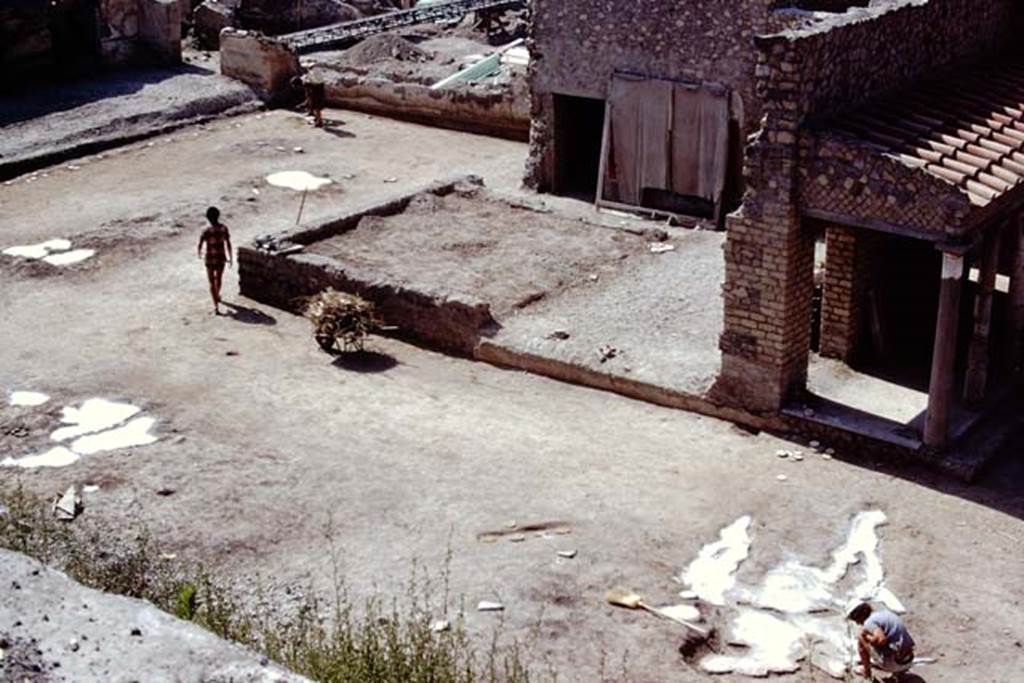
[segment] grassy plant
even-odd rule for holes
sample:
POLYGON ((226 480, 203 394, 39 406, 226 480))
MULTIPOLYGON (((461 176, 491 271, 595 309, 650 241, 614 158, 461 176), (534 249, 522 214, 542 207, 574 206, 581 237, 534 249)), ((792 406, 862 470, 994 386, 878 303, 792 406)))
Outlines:
POLYGON ((325 683, 526 683, 532 679, 519 643, 503 644, 499 627, 484 654, 478 653, 465 628, 462 610, 450 605, 447 563, 439 579, 414 569, 403 601, 372 598, 357 609, 350 598, 336 562, 334 600, 326 600, 310 589, 293 609, 267 608, 274 602, 259 589, 255 598, 238 584, 219 578, 203 567, 181 564, 162 551, 141 525, 131 534, 81 518, 70 524, 55 520, 44 501, 27 493, 20 485, 0 484, 0 545, 58 567, 83 584, 105 591, 146 599, 168 612, 202 626, 221 637, 247 645, 296 672, 325 683), (431 614, 441 614, 451 620, 450 628, 442 633, 433 631, 431 614), (436 602, 438 580, 443 590, 441 605, 436 602))

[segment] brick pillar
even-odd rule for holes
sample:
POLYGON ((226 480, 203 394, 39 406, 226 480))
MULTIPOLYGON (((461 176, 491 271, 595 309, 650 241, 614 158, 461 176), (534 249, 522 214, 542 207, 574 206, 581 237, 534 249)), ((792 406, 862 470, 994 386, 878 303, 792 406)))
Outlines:
POLYGON ((765 106, 760 133, 746 149, 745 176, 746 191, 742 208, 727 219, 728 238, 725 245, 724 328, 720 341, 722 364, 713 399, 756 412, 777 412, 789 398, 801 392, 806 385, 808 356, 810 348, 814 266, 814 236, 811 230, 802 230, 797 203, 798 132, 803 122, 806 93, 814 84, 801 81, 803 55, 797 53, 793 42, 773 36, 757 43, 759 50, 755 89, 765 106))
POLYGON ((865 230, 836 225, 829 225, 826 232, 826 259, 822 311, 820 355, 850 361, 859 344, 863 325, 863 308, 868 285, 870 280, 871 246, 874 236, 865 230))
POLYGON ((554 99, 551 94, 533 91, 531 95, 531 121, 529 147, 529 154, 526 164, 523 182, 524 186, 538 192, 550 192, 553 188, 555 172, 555 134, 554 99))
POLYGON ((718 400, 759 412, 778 411, 789 397, 805 387, 810 344, 814 259, 814 237, 811 231, 802 229, 792 193, 793 164, 792 145, 783 148, 771 141, 789 141, 792 135, 771 132, 768 144, 759 143, 748 148, 748 163, 759 163, 759 175, 769 174, 776 188, 788 187, 789 192, 749 192, 740 212, 729 217, 727 225, 728 235, 725 247, 726 281, 723 289, 725 328, 720 339, 723 366, 714 392, 718 400))

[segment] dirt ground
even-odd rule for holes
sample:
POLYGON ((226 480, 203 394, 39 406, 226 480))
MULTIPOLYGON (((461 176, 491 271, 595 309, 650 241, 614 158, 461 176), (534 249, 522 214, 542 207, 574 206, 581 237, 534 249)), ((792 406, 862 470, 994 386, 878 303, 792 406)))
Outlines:
POLYGON ((338 259, 343 264, 356 264, 380 273, 382 278, 419 291, 459 295, 486 302, 498 320, 541 299, 558 295, 560 291, 587 283, 592 276, 614 270, 620 262, 647 255, 645 238, 625 231, 592 226, 554 213, 543 213, 520 208, 481 193, 475 196, 421 194, 413 199, 406 211, 390 217, 365 216, 356 229, 310 246, 307 251, 338 259))
MULTIPOLYGON (((678 631, 663 621, 605 605, 602 594, 615 583, 641 589, 655 604, 670 604, 680 587, 673 579, 723 527, 745 513, 753 516, 754 547, 738 578, 750 582, 787 557, 824 563, 857 512, 876 507, 888 515, 880 547, 889 586, 905 601, 920 654, 939 658, 918 674, 927 683, 1017 680, 1024 651, 1024 587, 1020 564, 1024 531, 1024 468, 1016 451, 971 487, 916 469, 808 455, 802 462, 775 457, 778 449, 804 448, 764 434, 754 436, 727 423, 434 353, 386 339, 373 344, 394 363, 351 369, 334 363, 313 344, 306 320, 238 299, 234 270, 226 276, 232 316, 213 317, 195 245, 206 205, 219 204, 238 244, 293 223, 299 196, 264 184, 265 175, 282 169, 329 173, 338 182, 307 200, 306 216, 328 216, 458 172, 479 173, 491 187, 515 191, 526 154, 521 144, 337 112, 328 131, 315 131, 295 115, 277 112, 215 122, 36 177, 0 187, 0 240, 4 247, 60 237, 97 244, 97 256, 66 270, 0 257, 0 387, 51 393, 51 402, 38 408, 1 408, 3 452, 37 453, 63 406, 96 396, 129 400, 159 419, 157 444, 89 456, 68 468, 0 473, 46 495, 72 483, 99 485, 86 499, 86 514, 119 521, 138 516, 183 557, 202 560, 240 577, 259 575, 277 584, 328 586, 336 563, 356 595, 402 595, 415 563, 440 572, 450 551, 451 591, 465 597, 469 630, 484 643, 500 622, 504 635, 531 640, 531 656, 559 670, 561 680, 699 681, 708 678, 680 660, 678 631), (513 520, 517 526, 560 522, 569 534, 506 541, 513 520), (478 600, 498 600, 506 606, 501 615, 473 611, 478 600), (479 535, 499 531, 498 542, 482 542, 479 535), (573 560, 555 553, 575 549, 573 560)), ((781 680, 827 680, 804 671, 781 680)))

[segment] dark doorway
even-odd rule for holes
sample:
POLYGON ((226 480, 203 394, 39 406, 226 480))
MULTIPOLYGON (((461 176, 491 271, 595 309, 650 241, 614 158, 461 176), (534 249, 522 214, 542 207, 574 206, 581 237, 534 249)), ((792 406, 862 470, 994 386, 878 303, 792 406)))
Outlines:
POLYGON ((556 194, 572 196, 592 201, 596 200, 605 114, 604 100, 561 95, 554 95, 555 150, 555 171, 552 191, 556 194))
POLYGON ((48 21, 52 42, 52 53, 54 65, 59 76, 76 76, 93 69, 97 64, 99 49, 97 0, 56 0, 50 4, 48 21))

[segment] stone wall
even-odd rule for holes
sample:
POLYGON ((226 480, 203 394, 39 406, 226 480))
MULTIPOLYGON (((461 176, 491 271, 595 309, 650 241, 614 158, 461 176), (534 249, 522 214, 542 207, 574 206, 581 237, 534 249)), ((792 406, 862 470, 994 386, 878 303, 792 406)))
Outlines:
MULTIPOLYGON (((13 5, 0 4, 0 67, 6 72, 36 67, 46 63, 52 46, 52 37, 49 31, 46 12, 48 3, 46 0, 29 0, 13 5)), ((0 75, 0 81, 7 80, 0 75)))
POLYGON ((801 135, 797 198, 802 211, 825 217, 834 214, 857 219, 862 225, 878 226, 935 241, 957 240, 967 228, 965 221, 971 209, 969 198, 950 184, 921 171, 912 168, 889 156, 880 154, 867 142, 845 140, 831 135, 808 131, 801 135))
POLYGON ((513 86, 491 86, 487 84, 467 84, 438 90, 416 83, 397 83, 386 79, 334 72, 317 68, 312 72, 324 80, 328 103, 334 106, 446 128, 525 141, 528 137, 530 125, 529 97, 527 93, 513 86))
POLYGON ((301 311, 302 299, 331 287, 339 291, 355 293, 375 303, 383 319, 389 324, 398 326, 398 335, 444 350, 471 357, 482 336, 490 332, 496 324, 486 303, 456 296, 435 296, 390 283, 386 274, 349 264, 344 266, 334 259, 322 255, 302 253, 302 247, 355 229, 365 216, 388 216, 402 213, 414 197, 423 193, 446 195, 463 183, 482 185, 481 179, 471 176, 461 176, 431 184, 417 191, 296 230, 257 239, 254 245, 238 248, 239 277, 242 294, 259 301, 295 312, 301 311))
POLYGON ((59 12, 44 1, 19 0, 12 5, 0 6, 0 80, 24 73, 55 67, 76 71, 97 65, 118 66, 141 63, 174 64, 181 62, 181 32, 182 14, 180 0, 97 0, 95 7, 84 2, 77 4, 70 3, 59 12))
POLYGON ((247 84, 265 101, 275 103, 293 99, 297 96, 289 82, 301 73, 298 57, 282 43, 256 32, 227 28, 222 31, 220 39, 220 64, 222 73, 247 84))
POLYGON ((553 173, 553 94, 605 99, 615 70, 646 74, 654 78, 712 82, 727 85, 743 99, 745 133, 753 129, 761 113, 754 90, 754 71, 757 55, 753 42, 755 35, 766 29, 772 0, 707 0, 680 2, 657 0, 533 0, 532 23, 528 44, 531 54, 530 79, 532 102, 531 158, 526 183, 541 190, 550 190, 553 173))
POLYGON ((994 52, 1008 45, 1020 13, 1015 0, 908 0, 883 7, 853 10, 813 26, 754 39, 759 51, 755 89, 764 113, 762 129, 746 150, 745 178, 747 190, 742 208, 729 218, 726 248, 725 329, 721 337, 722 371, 715 391, 723 399, 756 411, 775 411, 805 387, 809 348, 813 270, 813 239, 811 231, 802 228, 799 200, 800 155, 798 141, 809 123, 883 93, 912 83, 944 66, 994 52))
POLYGON ((147 62, 162 64, 173 64, 180 63, 182 54, 182 40, 181 29, 182 25, 181 6, 178 0, 139 0, 139 17, 138 42, 147 62))

